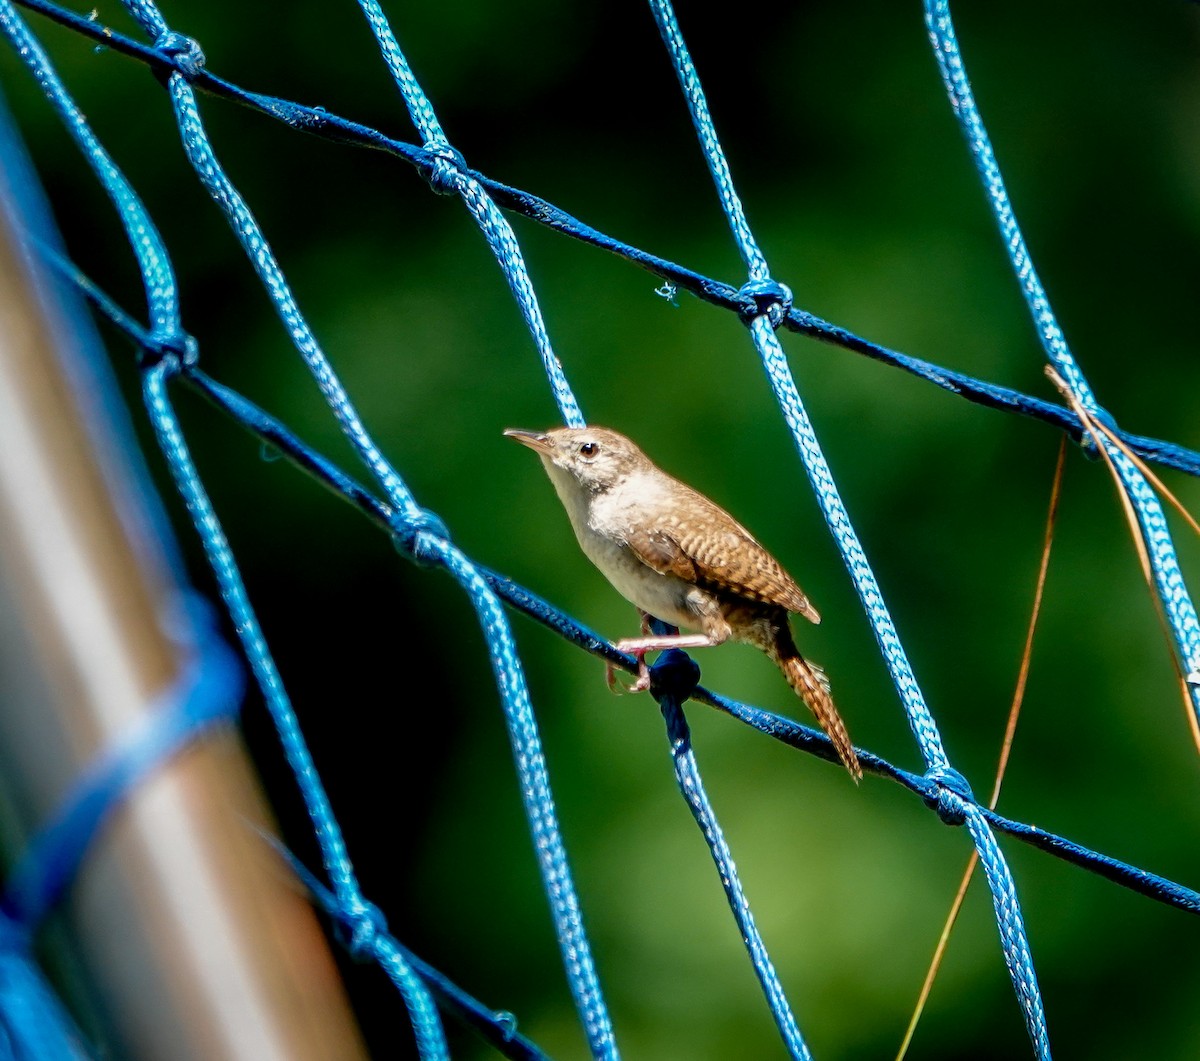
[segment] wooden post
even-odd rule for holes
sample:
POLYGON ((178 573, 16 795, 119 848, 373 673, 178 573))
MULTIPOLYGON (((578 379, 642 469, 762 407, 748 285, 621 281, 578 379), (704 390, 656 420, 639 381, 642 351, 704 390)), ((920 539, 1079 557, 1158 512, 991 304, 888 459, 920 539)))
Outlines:
MULTIPOLYGON (((142 784, 92 849, 66 906, 70 933, 78 943, 80 998, 68 992, 86 1030, 103 1038, 105 1055, 173 1061, 324 1061, 362 1058, 366 1054, 323 933, 305 897, 251 826, 271 827, 260 789, 236 731, 226 727, 202 738, 142 784)), ((55 349, 63 318, 55 308, 56 293, 23 254, 4 204, 14 202, 13 181, 0 157, 0 765, 6 818, 27 837, 50 814, 79 770, 134 726, 178 676, 181 661, 161 629, 165 609, 178 594, 171 567, 153 547, 152 520, 138 510, 138 484, 126 473, 119 444, 85 429, 64 369, 73 351, 55 349)))

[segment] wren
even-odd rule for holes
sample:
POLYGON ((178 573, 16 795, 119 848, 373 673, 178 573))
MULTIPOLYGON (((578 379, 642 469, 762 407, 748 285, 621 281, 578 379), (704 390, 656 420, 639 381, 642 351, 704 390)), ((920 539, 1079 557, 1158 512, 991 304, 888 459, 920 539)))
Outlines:
POLYGON ((789 612, 819 624, 820 616, 796 582, 741 524, 714 502, 657 467, 632 440, 609 428, 555 428, 545 432, 508 429, 504 433, 537 452, 564 507, 582 550, 615 588, 642 612, 642 637, 619 640, 615 647, 635 655, 640 671, 632 691, 646 690, 651 682, 644 654, 663 649, 712 647, 731 639, 753 645, 775 662, 790 686, 812 711, 856 783, 862 776, 861 766, 833 700, 825 671, 800 655, 789 627, 789 612), (649 616, 700 633, 649 637, 649 616))

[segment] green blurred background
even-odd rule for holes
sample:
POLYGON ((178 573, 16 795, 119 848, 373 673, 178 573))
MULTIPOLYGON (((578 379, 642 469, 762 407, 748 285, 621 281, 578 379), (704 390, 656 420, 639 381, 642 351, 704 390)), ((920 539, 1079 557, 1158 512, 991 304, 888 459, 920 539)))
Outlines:
MULTIPOLYGON (((407 566, 374 528, 199 401, 181 394, 181 414, 365 881, 399 937, 483 1000, 516 1013, 522 1029, 556 1057, 584 1056, 525 825, 487 655, 467 599, 445 575, 407 566)), ((798 305, 888 346, 1051 399, 1038 345, 941 86, 918 4, 826 2, 719 11, 686 4, 679 13, 753 229, 798 305)), ((438 197, 403 163, 308 137, 220 100, 203 104, 218 153, 264 227, 316 332, 384 452, 470 556, 515 578, 613 639, 636 631, 636 614, 584 560, 538 462, 500 435, 505 426, 548 427, 557 415, 535 351, 496 264, 457 199, 438 197)), ((1196 318, 1200 255, 1200 24, 1195 4, 1019 2, 956 8, 963 54, 1033 256, 1073 349, 1101 400, 1127 429, 1200 447, 1196 318)), ((1058 441, 1049 427, 980 408, 853 354, 784 334, 795 377, 955 764, 986 794, 1018 668, 1058 441)), ((795 573, 826 619, 800 646, 827 667, 854 741, 916 771, 918 751, 747 336, 735 317, 681 293, 675 308, 654 293, 658 280, 616 259, 514 218, 555 347, 588 418, 631 433, 657 461, 727 506, 795 573)), ((651 17, 641 3, 390 4, 394 29, 450 136, 474 168, 545 197, 605 232, 737 286, 744 279, 651 17)), ((514 616, 582 905, 624 1056, 662 1061, 783 1056, 706 849, 675 787, 661 721, 650 698, 610 696, 600 663, 514 616)), ((839 769, 786 749, 700 706, 690 707, 698 757, 770 952, 816 1057, 892 1057, 970 846, 902 789, 870 778, 857 790, 839 769)), ((1071 451, 1042 622, 1002 811, 1186 883, 1198 885, 1196 759, 1163 637, 1105 469, 1071 451)), ((209 372, 253 398, 355 474, 360 473, 228 229, 184 163, 165 97, 146 68, 34 19, 72 89, 164 232, 181 279, 185 317, 209 372)), ((1184 1059, 1200 1056, 1196 920, 1008 841, 1058 1057, 1184 1059)), ((414 138, 356 4, 210 2, 166 6, 172 26, 199 39, 215 74, 414 138)), ((928 1059, 1025 1057, 1029 1051, 985 887, 975 882, 911 1056, 928 1059)), ((29 78, 0 50, 0 73, 77 263, 132 310, 142 306, 137 272, 113 212, 29 78)), ((700 655, 706 685, 779 712, 804 713, 768 661, 736 645, 700 655)), ((344 963, 345 976, 375 1055, 406 1056, 411 1047, 400 1000, 377 969, 344 963)), ((260 705, 250 704, 244 722, 290 841, 310 861, 314 851, 260 705)), ((214 591, 179 505, 169 497, 199 587, 214 591)), ((1175 520, 1185 573, 1196 571, 1200 549, 1175 520)), ((472 1037, 451 1026, 456 1057, 489 1056, 472 1037)), ((1164 472, 1185 503, 1200 509, 1200 486, 1164 472)), ((117 372, 133 392, 133 355, 114 340, 117 372)), ((100 18, 139 35, 111 1, 100 18)))

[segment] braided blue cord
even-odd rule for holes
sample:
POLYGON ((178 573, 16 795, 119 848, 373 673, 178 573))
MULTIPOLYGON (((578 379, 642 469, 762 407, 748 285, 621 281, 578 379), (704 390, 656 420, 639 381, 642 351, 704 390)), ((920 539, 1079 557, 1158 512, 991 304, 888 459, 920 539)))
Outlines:
MULTIPOLYGON (((690 730, 678 698, 669 694, 659 696, 659 703, 667 729, 678 784, 711 852, 744 943, 749 951, 753 966, 790 1056, 801 1061, 811 1061, 811 1055, 804 1041, 753 917, 748 900, 738 877, 732 855, 704 789, 691 741, 690 730)), ((670 660, 661 658, 656 665, 670 666, 670 660)))
MULTIPOLYGON (((185 153, 200 181, 225 214, 298 352, 305 362, 344 434, 381 484, 392 503, 409 518, 417 519, 421 511, 410 491, 373 442, 307 322, 274 255, 245 200, 225 174, 214 153, 196 104, 194 91, 182 73, 171 73, 166 82, 185 153)), ((124 5, 161 50, 190 54, 193 62, 200 66, 204 60, 197 43, 171 30, 151 0, 123 0, 124 5)))
MULTIPOLYGON (((970 88, 950 14, 948 0, 925 0, 926 24, 937 61, 956 117, 965 135, 1008 254, 1047 357, 1083 408, 1109 426, 1115 426, 1111 416, 1097 404, 1089 385, 1068 346, 1031 259, 1011 205, 996 158, 970 88)), ((1182 576, 1168 526, 1158 497, 1137 467, 1108 438, 1101 439, 1135 508, 1144 535, 1153 572, 1157 595, 1169 620, 1185 672, 1200 672, 1200 621, 1182 576)), ((1200 720, 1200 685, 1188 684, 1195 716, 1200 720)))
POLYGON ((423 1061, 450 1061, 450 1051, 442 1025, 442 1019, 425 982, 388 933, 388 924, 377 906, 371 906, 362 916, 354 919, 349 948, 354 957, 374 958, 395 985, 408 1009, 418 1053, 423 1061))
MULTIPOLYGON (((246 90, 191 64, 172 51, 160 51, 133 40, 99 21, 90 20, 48 0, 15 0, 21 6, 34 10, 110 49, 137 59, 165 75, 177 71, 193 84, 300 130, 345 144, 381 150, 410 163, 432 179, 447 159, 426 149, 390 138, 377 130, 321 109, 246 90)), ((1064 430, 1078 442, 1086 436, 1075 414, 1062 406, 881 346, 793 305, 782 322, 790 330, 847 349, 902 370, 974 403, 1038 419, 1064 430)), ((611 252, 714 305, 741 312, 746 307, 738 289, 606 235, 545 200, 471 170, 467 171, 498 205, 573 238, 611 252)), ((1179 445, 1133 434, 1117 427, 1116 434, 1141 458, 1200 476, 1200 453, 1179 445)))
MULTIPOLYGON (((385 532, 394 533, 395 521, 388 507, 251 402, 190 367, 185 377, 231 416, 356 507, 385 532)), ((1192 913, 1200 913, 1200 893, 1032 826, 1017 823, 975 803, 971 804, 988 823, 1030 844, 1150 898, 1192 913)), ((507 602, 584 649, 633 671, 634 661, 526 589, 491 571, 476 567, 490 588, 507 602)), ((783 743, 837 761, 827 736, 790 719, 695 688, 686 694, 720 709, 738 720, 783 743)), ((947 821, 962 821, 963 801, 972 799, 962 780, 951 771, 935 779, 909 773, 864 750, 857 749, 864 769, 893 779, 919 795, 947 821)), ((143 329, 66 261, 51 252, 48 261, 76 283, 101 310, 135 342, 151 353, 157 348, 143 329)), ((1012 887, 999 880, 994 895, 1002 913, 1010 908, 1007 899, 1012 887)), ((673 654, 699 670, 683 653, 666 653, 652 669, 655 679, 673 654)), ((988 851, 984 865, 992 875, 1007 872, 988 851)), ((1005 955, 1021 955, 1019 932, 1014 945, 1005 944, 1005 955)), ((1000 921, 1002 932, 1012 935, 1005 920, 1000 921)), ((321 899, 327 909, 334 900, 321 899)), ((421 976, 429 976, 416 964, 421 976)))
MULTIPOLYGON (((765 275, 753 276, 744 289, 749 297, 763 300, 749 321, 751 333, 786 422, 792 432, 812 486, 861 599, 927 765, 931 769, 949 766, 937 728, 927 707, 863 549, 851 523, 802 402, 783 351, 774 331, 790 310, 791 294, 784 286, 769 280, 765 275)), ((723 185, 729 181, 729 171, 705 102, 700 84, 668 0, 650 0, 687 98, 711 172, 720 176, 718 191, 740 250, 748 263, 763 260, 754 239, 744 239, 742 229, 745 224, 737 198, 723 185)))
POLYGON ((449 143, 437 118, 430 101, 422 89, 401 49, 379 3, 374 0, 359 0, 359 5, 365 16, 395 83, 399 89, 412 121, 427 146, 431 144, 449 147, 449 143))
POLYGON ((782 413, 796 441, 805 469, 866 612, 889 672, 897 689, 928 769, 944 768, 949 765, 936 724, 927 706, 861 543, 852 525, 797 389, 783 350, 766 316, 758 316, 751 323, 751 331, 782 413))
POLYGON ((0 905, 5 915, 33 931, 45 918, 75 878, 92 841, 117 808, 152 773, 220 722, 234 722, 240 709, 246 681, 236 659, 204 615, 197 615, 197 643, 177 646, 190 654, 179 677, 158 697, 138 723, 97 757, 75 782, 50 821, 42 825, 8 875, 0 905))
MULTIPOLYGON (((8 0, 0 0, 0 19, 56 109, 72 131, 87 160, 108 189, 135 246, 143 248, 138 256, 148 271, 146 287, 156 331, 172 330, 168 340, 181 336, 176 285, 162 242, 136 195, 88 127, 85 119, 66 91, 44 52, 33 42, 8 0)), ((214 567, 223 590, 246 614, 234 617, 248 657, 274 712, 286 753, 292 763, 322 845, 330 871, 341 896, 358 898, 341 837, 293 715, 283 695, 278 676, 257 630, 226 543, 201 491, 199 498, 184 494, 203 537, 212 534, 214 567)), ((190 462, 168 407, 164 407, 161 439, 181 452, 179 469, 190 469, 190 462)), ((161 373, 168 364, 180 367, 179 354, 168 351, 153 372, 161 373)))
POLYGON ((86 119, 66 90, 49 59, 9 0, 0 0, 0 27, 9 39, 87 159, 101 184, 117 209, 143 278, 153 333, 158 337, 176 337, 182 334, 176 283, 169 256, 140 199, 91 130, 86 119))
POLYGON ((741 201, 735 190, 727 160, 717 138, 716 131, 698 75, 692 63, 671 5, 663 0, 651 0, 651 10, 672 61, 672 66, 681 86, 703 153, 704 160, 710 172, 729 225, 752 280, 765 280, 769 278, 769 268, 748 224, 741 201))
POLYGON ((1049 1059, 1051 1055, 1048 1033, 1040 992, 1013 879, 995 838, 978 805, 965 804, 964 808, 966 825, 975 843, 992 894, 995 913, 1001 936, 1003 954, 1036 1055, 1040 1059, 1049 1059))
POLYGON ((545 760, 519 656, 500 602, 481 572, 458 549, 443 541, 433 541, 429 547, 466 590, 477 613, 489 648, 489 656, 498 688, 502 693, 513 756, 518 768, 522 794, 545 887, 550 898, 568 982, 594 1057, 616 1059, 619 1055, 583 923, 555 813, 545 760))
POLYGON ((377 0, 358 0, 426 150, 439 157, 430 174, 430 181, 435 190, 448 194, 457 193, 468 209, 501 267, 537 347, 555 400, 564 423, 570 427, 584 427, 585 421, 559 359, 553 350, 536 294, 514 232, 492 199, 467 168, 462 156, 450 143, 437 119, 431 103, 416 79, 377 0))
POLYGON ((1004 956, 1037 1058, 1050 1059, 1049 1039, 1038 985, 1013 879, 984 813, 961 775, 952 770, 934 772, 932 779, 937 784, 935 808, 942 820, 953 825, 965 824, 976 846, 993 899, 993 904, 1004 956))
MULTIPOLYGON (((1000 854, 995 845, 995 840, 987 826, 987 822, 1004 827, 1001 820, 997 820, 999 816, 987 813, 986 809, 980 808, 972 802, 964 805, 964 819, 977 844, 981 851, 981 857, 983 858, 989 881, 992 886, 993 894, 1004 947, 1005 959, 1013 973, 1014 982, 1018 988, 1018 995, 1021 1000, 1023 1008, 1026 1012, 1026 1017, 1031 1027, 1031 1035, 1038 1046, 1040 1055, 1048 1056, 1048 1046, 1045 1041, 1045 1031, 1044 1020, 1041 1016, 1040 1001, 1036 986, 1036 981, 1032 979, 1032 967, 1029 957, 1028 947, 1021 921, 1019 908, 1016 903, 1015 894, 1013 890, 1011 878, 1000 854)), ((765 262, 756 245, 751 240, 744 245, 739 238, 739 245, 747 259, 747 263, 750 270, 752 283, 747 285, 738 294, 744 296, 744 299, 750 301, 753 305, 751 330, 754 335, 765 364, 769 361, 774 362, 774 369, 768 364, 768 374, 771 375, 773 385, 779 398, 781 390, 786 394, 789 390, 794 395, 795 387, 792 381, 781 349, 775 339, 773 331, 765 327, 767 322, 762 318, 765 314, 771 324, 778 324, 782 318, 790 325, 795 325, 798 311, 793 310, 788 304, 791 295, 780 285, 773 284, 769 279, 769 275, 766 271, 765 262), (769 341, 757 333, 765 330, 769 337, 769 341), (774 349, 769 349, 770 344, 774 344, 774 349), (761 269, 756 265, 761 261, 761 269), (776 378, 781 369, 782 375, 776 378)), ((447 557, 438 553, 439 546, 445 544, 438 533, 429 531, 430 524, 429 517, 418 508, 413 500, 413 507, 400 515, 388 515, 388 525, 392 532, 397 535, 399 543, 403 545, 407 543, 411 551, 423 559, 438 559, 449 565, 458 578, 462 573, 462 569, 455 569, 454 564, 449 564, 447 557)), ((202 57, 192 42, 188 42, 186 38, 180 38, 166 30, 164 25, 161 33, 155 34, 161 54, 169 58, 174 62, 190 62, 194 65, 192 70, 182 69, 171 75, 169 86, 172 92, 173 102, 175 98, 175 88, 174 83, 177 79, 181 82, 185 82, 190 78, 195 78, 198 70, 198 63, 202 61, 202 57)), ((733 193, 732 184, 728 172, 728 167, 724 165, 724 158, 720 151, 714 132, 710 139, 702 139, 706 149, 706 157, 711 157, 714 150, 722 165, 715 168, 710 160, 710 168, 718 182, 722 200, 727 212, 730 216, 731 223, 737 235, 739 226, 745 229, 745 234, 750 235, 741 211, 741 204, 733 193), (725 187, 720 187, 723 179, 725 187)), ((159 322, 154 311, 164 298, 174 300, 175 296, 174 282, 169 273, 169 261, 162 255, 163 260, 168 271, 166 284, 158 284, 159 290, 165 292, 158 297, 154 294, 155 285, 149 278, 146 266, 142 270, 147 276, 147 289, 148 297, 151 303, 152 318, 155 322, 155 327, 159 328, 159 322)), ((785 406, 784 411, 789 423, 798 438, 798 444, 800 444, 799 435, 805 431, 805 424, 807 434, 811 436, 811 425, 807 424, 807 419, 802 406, 799 402, 798 394, 796 397, 796 403, 791 416, 788 416, 788 409, 782 397, 780 398, 781 404, 785 406)), ((930 792, 937 791, 939 804, 948 792, 946 779, 938 776, 938 771, 932 768, 926 779, 915 779, 928 787, 925 791, 930 792)), ((361 929, 364 934, 364 938, 370 941, 374 939, 378 929, 378 925, 370 914, 374 910, 367 903, 362 912, 364 916, 356 923, 356 927, 361 929)), ((442 178, 448 186, 454 187, 462 193, 463 189, 459 185, 462 174, 468 172, 460 167, 461 160, 450 158, 451 164, 444 173, 449 174, 442 178)), ((488 187, 487 182, 474 180, 477 175, 467 173, 468 179, 479 191, 477 202, 484 202, 492 211, 496 211, 496 217, 500 218, 493 200, 482 191, 488 187)), ((494 589, 497 585, 496 577, 481 569, 472 567, 465 557, 461 557, 462 564, 471 569, 481 580, 480 585, 486 588, 489 583, 494 589)), ((12 38, 13 31, 9 28, 14 14, 7 0, 0 0, 0 16, 3 20, 5 29, 12 38)), ((703 104, 703 97, 699 90, 699 83, 693 69, 690 77, 686 78, 681 75, 680 80, 685 89, 685 92, 689 92, 689 86, 694 86, 694 91, 699 94, 699 99, 703 104)), ((506 268, 506 273, 518 299, 522 304, 522 309, 525 314, 533 329, 533 322, 527 309, 522 299, 522 295, 516 282, 514 282, 513 274, 506 268)), ((672 49, 672 56, 680 56, 690 70, 690 62, 687 58, 686 51, 682 49, 682 40, 678 35, 677 27, 675 27, 676 44, 672 49)), ((371 943, 371 952, 386 966, 391 960, 391 953, 386 946, 381 949, 371 943)), ((1043 335, 1045 340, 1052 345, 1062 342, 1060 333, 1055 337, 1057 326, 1052 329, 1043 329, 1043 335)), ((707 108, 698 109, 693 107, 693 115, 698 119, 703 119, 711 129, 711 120, 707 114, 707 108)), ((528 278, 524 270, 523 263, 519 263, 519 251, 516 247, 515 238, 512 244, 513 250, 518 258, 519 270, 525 284, 529 283, 528 278)), ((135 236, 131 231, 130 240, 138 254, 141 262, 144 253, 139 249, 139 240, 145 237, 135 236)), ((481 220, 479 215, 486 211, 478 206, 472 206, 467 194, 463 193, 464 200, 468 200, 468 206, 476 216, 477 221, 481 220)), ((489 243, 498 256, 511 253, 506 249, 496 250, 498 244, 494 242, 492 237, 488 233, 485 226, 485 235, 488 235, 489 243)), ((1023 286, 1026 282, 1026 277, 1031 274, 1034 283, 1040 291, 1040 285, 1037 285, 1036 275, 1032 274, 1032 268, 1030 265, 1027 272, 1023 272, 1019 266, 1018 271, 1022 276, 1023 286)), ((114 194, 114 200, 122 214, 122 219, 128 223, 128 217, 133 215, 131 210, 129 216, 122 207, 119 196, 114 194)), ((176 319, 169 329, 169 337, 173 339, 181 334, 178 329, 177 312, 176 319)), ((146 349, 152 353, 157 353, 161 354, 163 349, 161 345, 146 343, 146 349)), ((184 110, 176 100, 177 115, 181 115, 180 119, 181 129, 185 124, 187 114, 180 114, 184 110)), ((1161 519, 1161 510, 1154 501, 1152 491, 1149 491, 1148 485, 1142 479, 1142 485, 1150 494, 1150 498, 1161 519)), ((1165 542, 1170 562, 1174 563, 1174 554, 1168 537, 1165 542)), ((833 486, 831 477, 827 485, 833 492, 837 508, 841 506, 840 499, 836 499, 836 491, 833 486)), ((18 42, 18 49, 27 62, 30 62, 28 49, 23 49, 18 42)), ((1020 827, 1030 830, 1031 834, 1049 838, 1049 834, 1042 833, 1029 827, 1020 827)), ((824 738, 808 729, 807 734, 819 743, 824 738)), ((156 366, 147 373, 147 384, 149 390, 149 379, 151 375, 159 370, 162 366, 156 366)), ((256 250, 250 243, 244 240, 253 260, 256 250)), ((200 137, 204 136, 202 127, 199 127, 199 117, 196 113, 195 118, 195 127, 199 129, 200 137)), ((387 56, 387 52, 385 47, 385 58, 388 58, 389 66, 393 67, 393 76, 397 76, 392 59, 387 56)), ((273 298, 275 294, 270 281, 264 277, 264 283, 272 293, 273 298)), ((824 460, 818 448, 816 452, 816 458, 824 467, 824 460)), ((221 203, 226 208, 236 212, 236 204, 221 203)), ((540 313, 536 309, 536 300, 533 303, 536 320, 540 323, 540 313)), ((222 201, 220 191, 210 187, 215 197, 222 201)), ((1090 392, 1086 391, 1086 383, 1083 383, 1084 390, 1076 392, 1084 394, 1091 400, 1090 392)), ((438 149, 443 146, 448 148, 443 139, 442 145, 434 145, 434 153, 439 154, 438 149)), ((869 568, 866 568, 866 577, 873 584, 873 576, 871 576, 869 568)), ((211 152, 207 147, 207 141, 204 137, 203 149, 211 156, 211 152)), ((80 141, 84 145, 85 153, 91 154, 84 139, 80 141)), ((192 114, 195 113, 194 97, 190 101, 192 114)), ((30 64, 37 70, 39 65, 36 58, 30 64)), ((568 627, 572 624, 563 617, 559 617, 565 619, 561 626, 568 627)), ((1190 610, 1190 600, 1186 600, 1186 591, 1184 594, 1186 606, 1190 610)), ((486 624, 484 610, 480 610, 481 618, 486 624)), ((849 534, 853 537, 853 532, 847 521, 846 525, 849 530, 849 534)), ((558 366, 558 370, 561 375, 561 367, 555 358, 554 364, 558 366)), ((670 25, 674 26, 674 17, 670 15, 670 25)), ((266 247, 265 242, 257 245, 259 249, 266 247)), ((286 323, 290 323, 287 316, 281 313, 286 323)), ((168 372, 177 366, 168 364, 168 372)), ((1044 323, 1044 317, 1038 315, 1039 322, 1044 323)), ((517 678, 519 684, 524 685, 518 673, 517 678)), ((809 470, 810 479, 814 479, 812 469, 809 470)), ((139 7, 153 7, 150 5, 138 4, 139 7)), ((1062 373, 1069 379, 1071 379, 1069 372, 1062 373)), ((1066 352, 1065 343, 1061 347, 1062 352, 1066 352)), ((789 720, 776 719, 780 723, 784 723, 789 720)), ((933 729, 933 737, 936 741, 936 729, 933 729)), ((940 752, 940 740, 937 740, 937 748, 940 752)), ((537 833, 535 829, 535 843, 538 843, 537 833)), ((148 231, 154 236, 152 225, 148 231)), ((909 786, 917 790, 915 782, 909 786)), ((1047 849, 1054 850, 1050 845, 1044 845, 1047 849)), ((1079 859, 1072 859, 1083 864, 1087 864, 1079 859)), ((423 1051, 427 1048, 434 1048, 427 1045, 422 1047, 423 1051)), ((45 88, 45 83, 39 76, 39 80, 45 88)), ((707 699, 701 690, 701 699, 707 699)), ((703 800, 703 793, 702 789, 698 792, 703 800)), ((828 469, 825 465, 824 472, 828 476, 828 469)), ((249 218, 249 223, 253 227, 253 219, 249 218)), ((816 446, 815 436, 812 440, 813 446, 816 446)), ((503 616, 499 615, 499 621, 503 623, 503 616)), ((163 391, 163 399, 165 402, 165 385, 163 391)), ((1094 399, 1089 406, 1094 409, 1094 399)), ((496 666, 496 657, 493 655, 493 662, 496 666)), ((518 745, 514 739, 514 751, 518 745)), ((594 635, 590 635, 593 641, 597 640, 594 635)), ((898 776, 905 772, 895 771, 898 776)), ((806 458, 806 469, 810 466, 806 458)), ((187 135, 185 131, 185 145, 187 142, 187 135)), ((907 669, 907 660, 904 660, 904 665, 907 669)), ((1065 841, 1060 842, 1064 845, 1070 843, 1065 841)), ((369 6, 364 3, 364 11, 369 6)), ((432 118, 432 111, 430 110, 428 115, 432 118)), ((1048 319, 1053 325, 1053 317, 1048 319)), ((813 486, 818 486, 815 478, 813 486)), ((914 722, 914 732, 918 728, 914 722)), ((532 732, 536 739, 536 729, 532 732)), ((565 411, 564 418, 569 420, 565 411)), ((193 508, 189 500, 189 509, 193 508)), ((1194 624, 1194 612, 1191 618, 1194 624)), ((899 648, 898 638, 895 644, 899 648)), ((605 646, 611 653, 611 647, 605 646)), ((528 720, 532 723, 532 714, 528 720)), ((932 727, 932 719, 930 718, 929 723, 932 727)), ((689 95, 689 105, 691 105, 690 93, 689 95)), ((481 227, 484 227, 484 223, 480 221, 481 227)), ((919 689, 915 695, 920 696, 919 689)), ((1002 184, 999 190, 1003 193, 1002 184)), ((801 447, 802 456, 805 450, 801 447)), ((882 607, 882 599, 878 602, 882 607)), ((915 778, 915 774, 907 776, 915 778)), ((665 10, 670 14, 669 7, 665 10)), ((413 111, 410 103, 410 113, 413 111)), ((886 618, 886 608, 883 614, 886 618)), ((1138 874, 1142 871, 1132 871, 1138 874)), ((1119 879, 1115 875, 1112 879, 1119 879)), ((569 396, 569 387, 566 392, 569 396)), ((899 654, 903 655, 902 648, 899 654)), ((944 752, 941 757, 944 761, 944 752)), ((1053 838, 1057 841, 1062 838, 1053 838)), ((71 119, 67 118, 69 125, 71 119)), ((1170 881, 1165 883, 1170 886, 1170 881)), ((797 726, 797 729, 805 729, 797 726)), ((920 733, 917 737, 920 741, 920 733)), ((103 174, 100 179, 104 180, 103 174)), ((563 405, 562 400, 559 407, 563 405)), ((887 650, 885 645, 885 656, 887 650)), ((544 332, 544 325, 541 330, 544 332)), ((887 622, 890 624, 890 617, 887 622)), ((1180 889, 1181 892, 1187 889, 1180 889)), ((399 76, 397 82, 400 83, 399 76)), ((411 83, 415 85, 415 80, 411 83)), ((414 121, 418 120, 414 116, 414 121)), ((436 118, 432 119, 436 123, 436 118)), ((1065 354, 1069 358, 1069 353, 1065 354)), ((865 556, 863 562, 865 566, 865 556)), ((514 596, 519 595, 514 592, 514 596)), ((500 680, 498 672, 498 682, 500 680)), ((829 514, 827 510, 827 519, 829 514)), ((1153 875, 1144 875, 1148 877, 1153 875)), ((53 96, 49 91, 49 95, 53 96)))
MULTIPOLYGON (((781 325, 791 307, 791 291, 771 279, 756 243, 746 237, 746 222, 731 187, 728 168, 705 102, 702 89, 668 0, 649 0, 687 99, 693 122, 737 244, 749 268, 750 278, 743 291, 755 306, 748 321, 751 334, 786 422, 791 430, 813 489, 863 604, 927 766, 927 775, 935 779, 952 773, 935 724, 922 695, 879 588, 837 489, 797 390, 775 329, 781 325)), ((1035 1051, 1041 1059, 1050 1057, 1040 995, 1011 878, 986 821, 969 814, 970 831, 982 861, 991 862, 987 877, 994 899, 1005 958, 1035 1051)))
POLYGON ((254 612, 228 542, 196 470, 167 393, 166 376, 174 367, 168 358, 148 368, 143 377, 143 398, 161 449, 175 483, 196 528, 243 649, 278 730, 280 740, 306 802, 335 892, 345 905, 365 906, 339 829, 289 699, 254 612))
MULTIPOLYGON (((373 908, 363 897, 329 801, 299 728, 299 724, 248 597, 230 547, 194 465, 167 392, 167 377, 181 366, 169 357, 147 368, 143 375, 143 395, 148 414, 171 474, 199 536, 243 648, 274 721, 283 749, 305 800, 335 894, 348 917, 366 933, 374 931, 373 908)), ((420 978, 401 962, 392 961, 388 970, 406 1002, 422 1058, 437 1059, 448 1057, 439 1017, 420 978)))
MULTIPOLYGON (((426 561, 436 554, 469 593, 486 635, 496 680, 503 694, 514 757, 522 774, 522 792, 543 876, 553 909, 569 985, 594 1057, 617 1057, 610 1018, 591 956, 555 816, 549 781, 521 667, 500 602, 468 559, 444 541, 430 541, 426 561)), ((569 426, 583 426, 584 420, 559 359, 554 354, 532 283, 513 230, 479 184, 467 174, 460 154, 451 146, 376 0, 360 0, 360 5, 426 148, 444 159, 433 171, 431 181, 436 191, 457 192, 469 210, 498 261, 537 346, 563 420, 569 426)))
MULTIPOLYGON (((508 1011, 491 1009, 470 995, 430 964, 422 960, 387 932, 386 925, 381 924, 377 930, 379 934, 387 936, 388 945, 403 955, 406 962, 416 970, 439 1000, 474 1027, 504 1056, 517 1061, 549 1061, 547 1055, 534 1043, 517 1030, 515 1017, 508 1011)), ((275 848, 321 907, 333 918, 341 916, 334 897, 293 853, 272 837, 264 836, 275 848)))
MULTIPOLYGON (((440 523, 419 507, 409 490, 375 446, 309 328, 274 257, 247 205, 224 173, 211 148, 197 108, 194 93, 183 74, 172 73, 167 82, 185 150, 202 183, 225 212, 298 349, 348 438, 375 474, 396 513, 395 533, 402 539, 413 539, 419 552, 428 549, 430 559, 439 558, 469 593, 487 633, 521 781, 521 789, 570 984, 596 1056, 615 1056, 611 1028, 593 964, 555 815, 546 767, 524 681, 501 607, 465 558, 444 540, 440 523)), ((161 49, 199 48, 170 31, 156 6, 148 0, 126 0, 126 6, 161 49)), ((337 851, 331 876, 336 892, 353 907, 364 903, 343 851, 337 851)), ((573 399, 563 409, 569 416, 573 399)))

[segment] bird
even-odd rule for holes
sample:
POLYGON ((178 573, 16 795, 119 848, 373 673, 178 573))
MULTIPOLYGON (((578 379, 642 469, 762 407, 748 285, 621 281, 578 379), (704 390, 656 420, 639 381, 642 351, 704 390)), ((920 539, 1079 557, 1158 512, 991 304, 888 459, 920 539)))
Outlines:
POLYGON ((537 453, 563 506, 583 552, 621 595, 636 606, 642 617, 642 637, 618 640, 615 647, 636 656, 640 672, 630 691, 642 691, 651 685, 645 654, 661 650, 712 647, 730 640, 748 643, 764 652, 778 667, 791 688, 811 710, 856 784, 863 770, 832 696, 825 670, 801 656, 793 637, 788 616, 795 613, 816 624, 821 617, 799 585, 749 531, 716 503, 658 467, 629 437, 607 427, 556 427, 545 431, 510 428, 503 433, 537 453), (651 635, 650 617, 698 634, 651 635))

